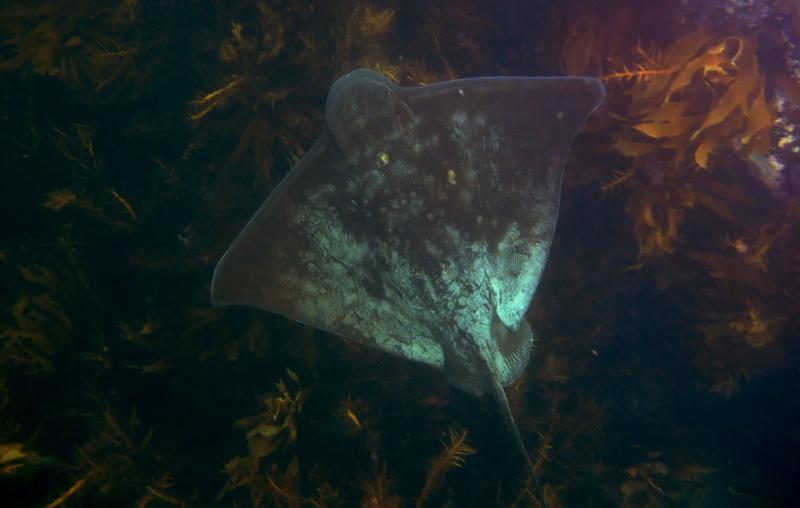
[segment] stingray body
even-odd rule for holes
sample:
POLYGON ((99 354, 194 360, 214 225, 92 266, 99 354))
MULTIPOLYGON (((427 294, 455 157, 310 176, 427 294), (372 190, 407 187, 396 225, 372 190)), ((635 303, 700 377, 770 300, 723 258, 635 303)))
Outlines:
POLYGON ((464 79, 415 88, 398 87, 379 74, 359 69, 335 81, 327 99, 324 130, 318 140, 263 204, 218 263, 212 285, 213 303, 256 306, 390 353, 438 368, 452 384, 473 394, 491 393, 498 399, 519 441, 502 386, 513 382, 526 368, 534 337, 524 317, 545 265, 556 223, 565 158, 574 135, 605 94, 600 81, 579 77, 532 78, 524 77, 495 77, 464 79))

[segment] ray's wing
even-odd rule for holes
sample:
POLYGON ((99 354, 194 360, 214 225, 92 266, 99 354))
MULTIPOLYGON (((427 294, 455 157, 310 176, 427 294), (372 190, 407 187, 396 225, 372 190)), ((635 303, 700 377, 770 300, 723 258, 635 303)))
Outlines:
MULTIPOLYGON (((602 97, 602 85, 588 78, 474 78, 415 88, 398 88, 379 75, 362 69, 340 79, 332 87, 326 107, 326 128, 315 145, 265 202, 219 262, 212 285, 213 303, 249 305, 262 308, 401 356, 442 368, 453 345, 449 336, 469 325, 488 328, 499 319, 509 332, 499 334, 500 341, 520 342, 522 318, 540 277, 554 229, 563 163, 573 135, 602 97), (486 309, 489 299, 496 304, 489 314, 486 309), (492 296, 483 294, 488 279, 492 296)), ((519 357, 518 345, 500 346, 519 357)))
POLYGON ((388 182, 383 173, 390 164, 376 150, 402 134, 403 104, 393 93, 386 79, 374 73, 357 71, 337 81, 329 94, 325 129, 313 147, 273 192, 233 243, 218 264, 212 284, 212 299, 215 304, 241 304, 266 309, 306 324, 344 336, 384 351, 437 367, 443 364, 442 349, 432 335, 431 327, 422 317, 424 310, 408 291, 407 284, 414 283, 414 270, 408 262, 390 255, 385 240, 388 233, 374 209, 388 182), (364 168, 368 156, 375 162, 371 168, 364 168), (402 276, 404 281, 400 288, 395 280, 402 276))

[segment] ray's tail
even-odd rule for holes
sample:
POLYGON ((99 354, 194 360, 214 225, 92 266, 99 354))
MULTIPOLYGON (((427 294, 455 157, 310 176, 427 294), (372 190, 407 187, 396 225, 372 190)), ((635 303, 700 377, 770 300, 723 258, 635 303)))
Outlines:
POLYGON ((514 436, 519 451, 523 455, 529 476, 533 484, 541 508, 548 508, 543 489, 540 481, 527 452, 514 419, 505 391, 495 376, 490 375, 493 395, 499 406, 507 426, 514 436))

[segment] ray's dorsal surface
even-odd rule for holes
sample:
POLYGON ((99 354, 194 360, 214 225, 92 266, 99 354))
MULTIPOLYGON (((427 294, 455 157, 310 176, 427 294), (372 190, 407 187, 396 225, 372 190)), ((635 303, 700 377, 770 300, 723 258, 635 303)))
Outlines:
POLYGON ((453 384, 474 394, 492 393, 502 405, 516 433, 502 387, 519 377, 527 364, 534 337, 524 316, 544 268, 556 223, 564 164, 571 141, 589 114, 603 100, 604 88, 597 79, 577 77, 493 77, 465 79, 412 88, 399 87, 373 71, 357 70, 339 79, 331 89, 326 103, 325 128, 316 143, 263 204, 218 263, 212 285, 212 302, 258 307, 391 353, 436 367, 453 384))

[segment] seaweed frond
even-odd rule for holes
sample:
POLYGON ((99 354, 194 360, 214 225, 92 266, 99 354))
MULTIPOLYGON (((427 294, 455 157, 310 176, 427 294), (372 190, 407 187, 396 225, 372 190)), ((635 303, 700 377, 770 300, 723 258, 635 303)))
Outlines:
POLYGON ((455 467, 461 467, 465 464, 467 456, 475 454, 477 450, 467 443, 468 431, 461 429, 455 429, 449 426, 448 431, 448 439, 442 441, 443 448, 441 452, 431 460, 425 483, 417 499, 416 506, 418 508, 424 505, 430 495, 439 484, 444 474, 451 469, 455 467))
POLYGON ((75 202, 77 197, 73 190, 68 188, 55 190, 48 193, 45 201, 43 204, 43 208, 55 211, 59 211, 75 202))
POLYGON ((0 442, 0 478, 4 475, 12 475, 17 473, 27 467, 34 467, 49 460, 41 456, 37 452, 28 449, 24 443, 16 442, 0 442))
POLYGON ((656 507, 675 504, 685 506, 692 506, 707 496, 706 477, 717 470, 704 465, 688 463, 672 465, 661 459, 662 452, 649 452, 645 461, 629 467, 625 470, 627 477, 620 487, 622 498, 620 505, 624 507, 656 507))
MULTIPOLYGON (((263 411, 255 415, 237 420, 236 426, 246 431, 249 452, 248 456, 236 456, 225 465, 225 472, 230 476, 217 499, 221 499, 228 491, 244 486, 249 488, 255 506, 259 504, 255 501, 265 495, 265 476, 272 477, 262 471, 263 459, 295 442, 298 436, 297 419, 302 409, 307 393, 305 389, 299 388, 292 392, 282 379, 275 383, 275 392, 265 395, 262 400, 263 411)), ((288 370, 289 377, 297 381, 297 375, 288 370)))
POLYGON ((72 320, 55 293, 59 278, 53 271, 37 264, 30 267, 20 266, 19 270, 22 278, 37 288, 35 293, 30 292, 21 294, 11 308, 11 317, 14 324, 0 327, 0 338, 2 342, 0 349, 0 364, 11 362, 24 368, 30 372, 49 372, 53 368, 51 357, 68 338, 73 326, 72 320))
POLYGON ((660 502, 667 497, 663 489, 657 482, 658 478, 665 475, 669 472, 669 468, 662 462, 656 460, 648 462, 642 463, 629 467, 626 471, 628 478, 622 484, 620 488, 622 494, 624 506, 658 506, 660 502))
POLYGON ((627 170, 618 170, 613 172, 610 176, 605 179, 601 185, 601 189, 604 191, 609 191, 617 188, 621 186, 623 187, 629 185, 630 179, 636 172, 636 168, 634 167, 627 170))
MULTIPOLYGON (((770 148, 770 133, 776 119, 776 106, 766 99, 767 80, 758 63, 758 39, 748 35, 719 36, 706 29, 699 29, 684 35, 662 50, 654 46, 646 50, 639 43, 632 52, 631 60, 601 77, 609 86, 609 113, 616 127, 611 130, 610 148, 630 161, 629 169, 620 169, 600 182, 601 190, 607 191, 624 186, 632 191, 626 211, 632 220, 641 258, 646 259, 673 252, 686 211, 698 204, 731 224, 736 220, 723 201, 710 194, 709 184, 713 179, 703 177, 703 173, 712 171, 715 156, 721 152, 732 152, 749 163, 767 158, 770 148)), ((619 57, 610 57, 611 61, 619 61, 619 57)))
POLYGON ((392 483, 387 471, 386 464, 383 464, 371 479, 363 480, 360 485, 363 492, 360 504, 360 508, 399 508, 403 506, 401 498, 394 495, 390 492, 392 488, 392 483))
POLYGON ((395 11, 390 9, 380 9, 365 5, 359 5, 350 12, 346 20, 336 34, 336 43, 340 65, 345 71, 357 67, 366 67, 389 76, 394 82, 399 80, 400 68, 391 63, 386 52, 386 41, 395 20, 395 11))
POLYGON ((388 32, 395 19, 395 12, 390 9, 377 9, 368 5, 363 7, 360 13, 359 31, 366 37, 373 37, 382 35, 388 32))
POLYGON ((0 72, 29 68, 37 75, 50 76, 81 92, 87 101, 96 100, 100 92, 106 92, 117 98, 122 98, 121 91, 127 89, 133 97, 148 79, 148 69, 136 61, 147 45, 134 37, 140 16, 138 2, 131 0, 104 1, 91 1, 78 4, 35 1, 5 6, 0 14, 0 40, 5 50, 0 59, 0 72))

